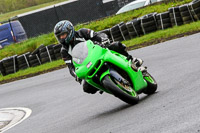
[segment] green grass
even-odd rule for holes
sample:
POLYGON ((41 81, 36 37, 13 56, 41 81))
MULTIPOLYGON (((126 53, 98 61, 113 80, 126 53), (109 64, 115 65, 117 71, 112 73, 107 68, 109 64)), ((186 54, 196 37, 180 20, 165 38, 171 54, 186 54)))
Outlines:
POLYGON ((6 21, 10 18, 26 12, 32 11, 38 9, 48 6, 53 5, 64 1, 68 1, 66 0, 55 0, 55 1, 47 3, 42 4, 35 6, 31 6, 33 7, 26 8, 19 10, 6 13, 2 14, 0 14, 0 22, 5 21, 6 21))
POLYGON ((200 31, 200 21, 196 22, 195 22, 188 24, 187 24, 180 26, 175 26, 175 27, 164 30, 160 30, 156 32, 155 32, 139 37, 129 40, 121 42, 127 45, 125 46, 129 46, 128 47, 140 44, 143 44, 144 43, 153 41, 157 39, 166 39, 170 37, 176 38, 176 35, 178 35, 190 32, 200 31))
POLYGON ((16 54, 19 55, 23 54, 27 52, 31 52, 33 51, 42 44, 46 45, 44 46, 51 44, 57 44, 57 40, 55 38, 53 33, 49 34, 43 35, 33 38, 32 38, 26 41, 19 43, 10 45, 1 50, 0 51, 0 60, 4 58, 9 56, 16 55, 16 54))
POLYGON ((193 0, 185 0, 181 1, 171 2, 167 3, 157 4, 136 10, 131 11, 127 12, 117 15, 116 15, 95 21, 92 22, 88 24, 80 24, 76 26, 76 29, 79 29, 84 27, 87 28, 93 29, 95 31, 99 31, 104 29, 109 28, 121 22, 126 22, 132 20, 132 19, 140 17, 147 14, 155 12, 159 13, 164 12, 168 10, 168 8, 177 6, 182 5, 186 3, 188 3, 192 1, 193 0))
POLYGON ((20 77, 28 75, 37 73, 46 71, 52 68, 58 67, 59 66, 64 65, 64 61, 62 60, 58 60, 56 61, 55 61, 48 63, 35 67, 30 68, 23 70, 21 70, 13 74, 11 74, 4 76, 0 75, 0 82, 6 80, 12 79, 13 78, 20 77))

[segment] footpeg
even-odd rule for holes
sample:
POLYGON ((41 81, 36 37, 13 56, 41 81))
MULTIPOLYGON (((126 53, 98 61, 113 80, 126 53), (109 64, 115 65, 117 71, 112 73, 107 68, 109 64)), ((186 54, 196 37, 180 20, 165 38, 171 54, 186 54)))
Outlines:
POLYGON ((134 58, 132 62, 137 66, 135 67, 139 67, 142 66, 143 62, 143 60, 139 58, 134 58))
POLYGON ((142 66, 137 69, 140 70, 142 72, 146 72, 147 71, 147 67, 145 66, 146 67, 142 66))

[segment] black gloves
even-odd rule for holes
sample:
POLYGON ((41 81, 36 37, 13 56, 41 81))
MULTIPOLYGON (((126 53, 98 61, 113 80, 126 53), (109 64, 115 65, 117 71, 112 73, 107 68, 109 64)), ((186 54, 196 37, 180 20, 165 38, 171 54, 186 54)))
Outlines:
POLYGON ((107 38, 101 38, 101 43, 104 47, 108 47, 110 44, 110 40, 107 38))
POLYGON ((95 33, 97 34, 91 39, 94 43, 95 44, 96 44, 104 48, 106 48, 110 45, 110 41, 107 34, 103 33, 98 33, 100 34, 95 33))

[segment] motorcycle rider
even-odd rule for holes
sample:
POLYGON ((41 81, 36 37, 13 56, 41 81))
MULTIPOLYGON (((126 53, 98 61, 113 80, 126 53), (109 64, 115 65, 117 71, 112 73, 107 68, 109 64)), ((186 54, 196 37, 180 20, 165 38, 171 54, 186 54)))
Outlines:
MULTIPOLYGON (((84 28, 81 29, 77 31, 74 30, 74 26, 73 25, 70 21, 66 20, 64 20, 57 23, 54 28, 54 33, 57 40, 62 44, 61 53, 62 57, 69 69, 70 73, 74 78, 75 76, 75 80, 80 83, 83 81, 77 77, 75 71, 74 65, 73 65, 71 53, 74 46, 79 43, 82 42, 89 40, 90 40, 97 43, 97 41, 99 45, 103 47, 107 47, 109 49, 117 52, 127 57, 128 60, 132 60, 136 65, 138 67, 140 67, 141 66, 143 62, 141 59, 137 58, 135 58, 133 59, 131 55, 130 56, 126 50, 126 46, 123 44, 119 42, 115 42, 111 44, 110 45, 109 40, 106 34, 102 33, 97 33, 92 30, 84 28)), ((86 92, 92 94, 96 93, 99 90, 97 89, 86 82, 84 80, 83 87, 84 92, 86 92)))

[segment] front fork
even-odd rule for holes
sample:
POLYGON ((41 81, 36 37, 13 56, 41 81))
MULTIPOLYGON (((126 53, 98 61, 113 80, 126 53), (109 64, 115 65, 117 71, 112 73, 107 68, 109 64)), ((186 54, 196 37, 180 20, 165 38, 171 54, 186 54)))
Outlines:
MULTIPOLYGON (((145 67, 141 68, 143 67, 137 69, 139 70, 135 71, 138 74, 133 77, 131 77, 135 79, 131 79, 133 86, 132 86, 135 91, 139 94, 143 91, 143 89, 147 87, 147 83, 145 79, 144 78, 143 71, 146 71, 146 68, 145 67), (135 83, 137 84, 134 84, 135 83)), ((106 67, 107 65, 108 70, 103 73, 100 77, 100 82, 101 82, 103 78, 107 75, 111 75, 111 77, 115 78, 117 81, 125 85, 130 85, 130 83, 119 74, 118 73, 118 72, 113 69, 113 68, 108 65, 110 64, 105 63, 106 67)))

